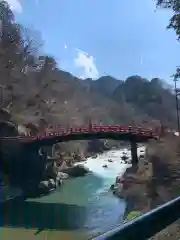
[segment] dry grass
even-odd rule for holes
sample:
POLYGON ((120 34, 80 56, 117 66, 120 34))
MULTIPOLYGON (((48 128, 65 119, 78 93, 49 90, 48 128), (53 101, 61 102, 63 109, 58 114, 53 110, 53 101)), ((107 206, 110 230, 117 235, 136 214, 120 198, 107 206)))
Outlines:
MULTIPOLYGON (((160 204, 169 200, 179 195, 180 191, 180 140, 178 137, 170 136, 170 135, 158 142, 153 141, 149 143, 147 150, 147 154, 148 160, 152 163, 153 167, 153 182, 154 188, 157 194, 157 198, 154 201, 153 205, 160 204)), ((164 229, 153 237, 152 240, 165 240, 163 239, 172 240, 180 240, 180 225, 178 220, 177 222, 171 225, 164 229)))
POLYGON ((166 191, 167 199, 165 200, 168 200, 178 195, 179 195, 180 190, 179 185, 180 187, 180 141, 178 137, 168 136, 167 137, 158 142, 153 141, 149 143, 147 150, 147 155, 148 161, 152 162, 153 170, 153 181, 157 188, 164 188, 165 193, 166 191))
MULTIPOLYGON (((127 214, 132 211, 137 210, 141 212, 145 212, 150 210, 167 201, 179 195, 180 191, 180 138, 173 136, 169 135, 164 138, 158 141, 150 141, 147 147, 146 158, 149 164, 140 163, 136 170, 132 173, 128 173, 125 175, 127 182, 125 180, 125 184, 123 188, 123 195, 127 201, 127 208, 126 210, 127 214), (128 182, 129 175, 133 176, 134 181, 128 182), (139 179, 141 179, 141 184, 139 180, 139 179)), ((175 240, 180 238, 180 225, 178 221, 176 223, 169 226, 165 229, 156 235, 152 238, 153 240, 170 239, 175 240)))

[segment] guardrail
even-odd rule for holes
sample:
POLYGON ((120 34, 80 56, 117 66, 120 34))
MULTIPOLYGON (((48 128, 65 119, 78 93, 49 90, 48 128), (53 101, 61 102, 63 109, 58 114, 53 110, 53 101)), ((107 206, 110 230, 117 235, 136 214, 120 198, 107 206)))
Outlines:
POLYGON ((127 240, 132 239, 143 240, 147 239, 151 237, 165 228, 169 225, 173 223, 180 218, 180 197, 177 198, 172 200, 157 208, 138 217, 133 220, 129 221, 128 222, 118 226, 99 236, 92 239, 93 240, 127 240))

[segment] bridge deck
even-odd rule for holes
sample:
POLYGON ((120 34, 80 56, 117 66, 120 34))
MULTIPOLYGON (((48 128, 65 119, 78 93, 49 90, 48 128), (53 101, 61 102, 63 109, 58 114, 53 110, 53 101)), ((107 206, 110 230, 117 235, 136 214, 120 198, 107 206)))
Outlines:
POLYGON ((58 142, 76 140, 82 140, 98 138, 104 138, 118 140, 128 141, 145 142, 149 140, 150 139, 157 139, 157 134, 155 134, 152 130, 139 128, 132 128, 131 126, 127 127, 117 126, 99 126, 93 125, 90 127, 72 127, 67 129, 63 128, 62 128, 58 131, 51 132, 47 132, 43 134, 36 136, 30 136, 22 137, 24 136, 10 137, 6 137, 0 138, 1 142, 3 140, 18 140, 23 142, 24 143, 37 143, 41 144, 50 145, 58 142))

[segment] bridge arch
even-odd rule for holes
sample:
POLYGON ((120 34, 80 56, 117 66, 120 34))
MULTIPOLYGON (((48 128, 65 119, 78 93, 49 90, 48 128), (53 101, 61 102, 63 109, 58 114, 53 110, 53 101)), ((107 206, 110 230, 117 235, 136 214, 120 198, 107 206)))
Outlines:
POLYGON ((31 144, 36 144, 40 146, 43 145, 52 145, 58 142, 65 142, 75 140, 81 140, 102 139, 109 139, 125 141, 146 142, 150 139, 157 139, 157 138, 153 133, 152 131, 148 130, 141 130, 140 128, 132 129, 132 127, 125 128, 121 129, 120 127, 116 126, 101 126, 99 127, 95 127, 90 129, 86 128, 77 128, 73 130, 73 128, 68 129, 64 129, 58 132, 53 132, 47 133, 43 135, 38 136, 24 139, 26 143, 31 144))
POLYGON ((35 178, 35 174, 33 169, 38 169, 36 179, 40 179, 40 174, 42 174, 45 168, 46 164, 46 159, 41 149, 39 153, 39 148, 51 146, 58 142, 65 142, 73 140, 78 140, 101 139, 111 139, 125 141, 129 141, 131 145, 132 163, 137 163, 137 142, 146 142, 150 139, 156 139, 156 138, 152 131, 145 129, 128 127, 116 126, 91 126, 86 128, 84 127, 78 127, 66 129, 62 129, 58 132, 52 132, 39 136, 19 136, 17 126, 12 124, 1 123, 0 130, 4 129, 10 129, 14 131, 13 133, 8 132, 7 134, 5 130, 3 130, 4 132, 0 137, 0 166, 4 172, 13 173, 9 175, 15 176, 19 182, 23 182, 19 178, 23 173, 26 179, 35 178))
POLYGON ((61 131, 57 132, 53 132, 47 133, 44 135, 29 139, 30 140, 26 142, 26 144, 34 146, 36 146, 36 148, 40 148, 43 146, 51 146, 59 142, 65 142, 75 140, 82 140, 103 139, 110 139, 130 142, 131 146, 132 163, 137 164, 138 160, 137 153, 137 143, 142 142, 146 142, 150 139, 151 139, 155 138, 154 133, 153 135, 152 131, 147 130, 143 130, 143 132, 140 128, 132 129, 131 125, 127 128, 123 128, 118 126, 99 126, 101 127, 94 126, 96 127, 86 128, 79 128, 62 129, 61 131))

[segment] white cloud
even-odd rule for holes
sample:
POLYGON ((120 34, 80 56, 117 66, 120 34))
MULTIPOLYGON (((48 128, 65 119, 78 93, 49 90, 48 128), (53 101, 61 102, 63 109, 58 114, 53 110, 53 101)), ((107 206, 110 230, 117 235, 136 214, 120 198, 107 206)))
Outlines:
POLYGON ((93 56, 91 56, 86 52, 83 51, 79 49, 76 49, 76 56, 74 60, 74 63, 77 69, 78 68, 80 71, 80 77, 84 79, 87 78, 97 79, 99 77, 99 73, 95 64, 95 60, 93 56))
POLYGON ((19 0, 6 0, 6 1, 10 6, 13 11, 20 13, 22 12, 22 6, 19 0))

